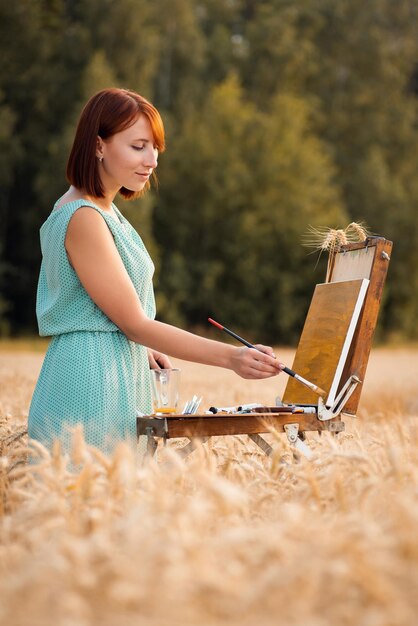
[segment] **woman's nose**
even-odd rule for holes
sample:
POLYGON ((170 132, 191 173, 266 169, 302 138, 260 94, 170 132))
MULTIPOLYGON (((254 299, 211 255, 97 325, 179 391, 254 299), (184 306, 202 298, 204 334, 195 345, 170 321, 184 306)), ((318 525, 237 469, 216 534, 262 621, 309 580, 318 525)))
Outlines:
POLYGON ((148 167, 152 168, 156 168, 158 163, 158 151, 153 147, 146 151, 145 160, 145 165, 148 167))

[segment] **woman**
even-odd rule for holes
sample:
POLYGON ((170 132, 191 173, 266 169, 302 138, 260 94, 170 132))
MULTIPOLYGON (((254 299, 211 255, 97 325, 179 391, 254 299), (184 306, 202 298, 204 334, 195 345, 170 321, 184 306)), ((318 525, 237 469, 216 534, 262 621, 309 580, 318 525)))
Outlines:
POLYGON ((140 95, 124 89, 106 89, 93 96, 82 111, 67 167, 67 177, 71 187, 57 202, 41 230, 42 261, 37 296, 37 315, 41 336, 52 336, 32 401, 29 416, 29 436, 49 446, 55 438, 65 439, 72 426, 82 422, 87 442, 109 451, 119 439, 136 439, 136 412, 151 413, 150 368, 172 367, 166 353, 178 358, 232 369, 244 378, 266 378, 279 373, 281 367, 270 348, 258 345, 259 351, 208 340, 155 320, 155 307, 152 283, 154 267, 140 237, 112 202, 118 192, 127 199, 137 197, 148 189, 157 165, 158 154, 165 149, 163 123, 157 110, 140 95))

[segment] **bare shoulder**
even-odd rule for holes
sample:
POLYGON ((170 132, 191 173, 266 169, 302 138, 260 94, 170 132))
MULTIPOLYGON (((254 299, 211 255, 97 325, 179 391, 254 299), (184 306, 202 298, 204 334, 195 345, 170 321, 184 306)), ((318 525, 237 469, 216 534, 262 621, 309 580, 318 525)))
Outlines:
POLYGON ((88 205, 84 206, 82 205, 74 211, 73 215, 70 217, 69 224, 85 225, 88 226, 92 224, 102 224, 106 226, 106 222, 100 212, 93 207, 88 205))
POLYGON ((71 246, 72 243, 83 243, 89 245, 100 245, 100 243, 113 243, 113 237, 102 215, 92 207, 88 206, 81 206, 74 212, 69 221, 66 236, 66 247, 71 246))

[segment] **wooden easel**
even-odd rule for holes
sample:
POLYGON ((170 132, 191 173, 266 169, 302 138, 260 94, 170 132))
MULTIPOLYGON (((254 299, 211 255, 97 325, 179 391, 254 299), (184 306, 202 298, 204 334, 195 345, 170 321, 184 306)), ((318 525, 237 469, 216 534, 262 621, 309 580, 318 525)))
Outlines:
MULTIPOLYGON (((369 356, 392 249, 392 242, 379 237, 369 237, 364 242, 344 245, 331 258, 325 283, 339 283, 367 279, 369 284, 348 352, 345 357, 335 396, 330 405, 325 398, 320 398, 293 379, 289 379, 283 398, 283 406, 270 407, 250 413, 153 416, 137 417, 137 434, 147 436, 147 452, 153 455, 159 439, 189 438, 191 442, 181 449, 185 454, 193 449, 193 439, 207 440, 211 436, 247 434, 268 455, 273 449, 260 435, 274 430, 285 432, 290 443, 309 456, 309 450, 303 443, 304 433, 309 431, 338 433, 345 429, 341 414, 356 415, 369 356)), ((329 391, 323 380, 315 379, 315 362, 325 377, 328 356, 334 347, 332 332, 328 336, 314 336, 322 331, 316 329, 314 313, 309 309, 300 343, 294 359, 293 369, 302 376, 329 391), (310 329, 314 341, 318 339, 319 353, 306 358, 306 342, 302 346, 305 331, 310 329)), ((325 323, 331 331, 334 322, 331 315, 338 316, 338 307, 335 313, 327 312, 331 316, 325 323)))

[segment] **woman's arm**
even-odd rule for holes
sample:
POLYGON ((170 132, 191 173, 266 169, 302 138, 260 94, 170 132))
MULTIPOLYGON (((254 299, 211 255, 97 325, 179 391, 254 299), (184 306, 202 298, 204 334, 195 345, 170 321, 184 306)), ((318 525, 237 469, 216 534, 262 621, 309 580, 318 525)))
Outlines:
POLYGON ((161 322, 149 319, 144 313, 140 301, 115 245, 112 235, 103 217, 91 207, 82 207, 74 213, 69 223, 66 236, 65 245, 69 259, 87 293, 97 305, 129 339, 157 351, 182 359, 210 365, 215 365, 231 369, 245 378, 265 378, 278 374, 282 367, 274 357, 271 349, 264 346, 257 346, 262 352, 244 347, 234 347, 221 342, 209 340, 161 322))

